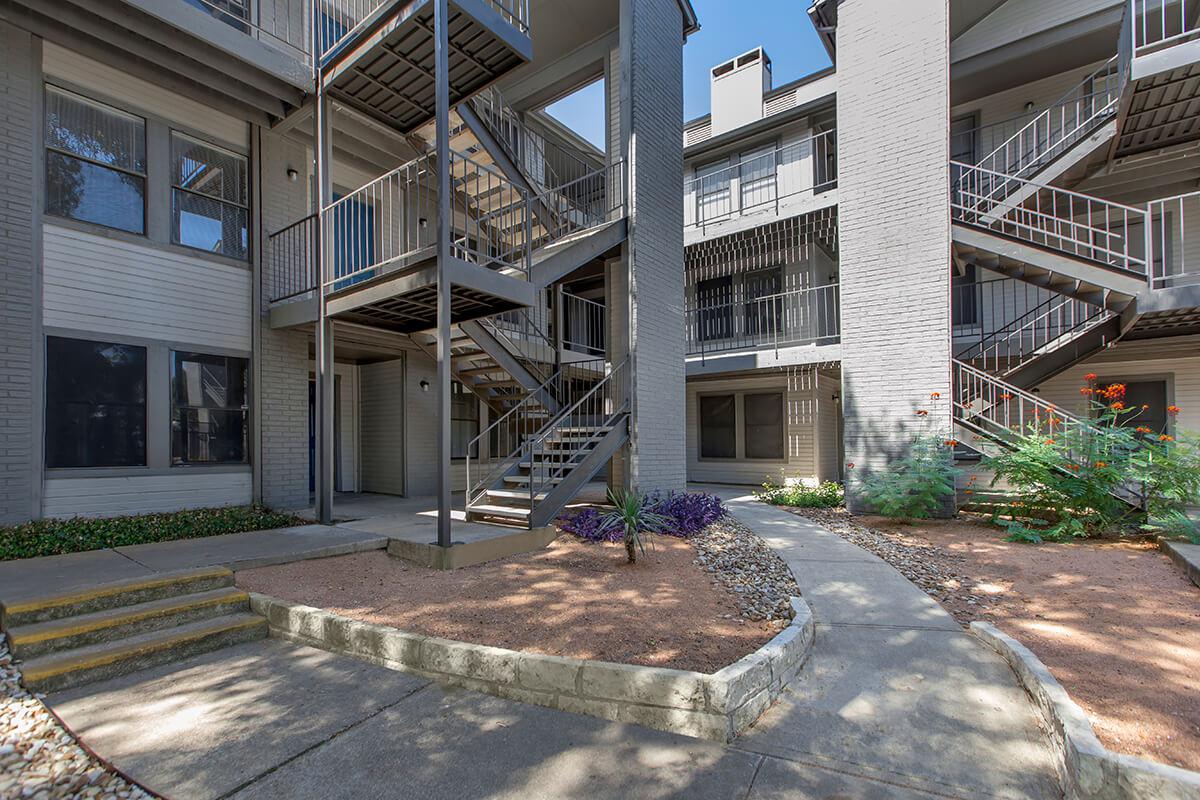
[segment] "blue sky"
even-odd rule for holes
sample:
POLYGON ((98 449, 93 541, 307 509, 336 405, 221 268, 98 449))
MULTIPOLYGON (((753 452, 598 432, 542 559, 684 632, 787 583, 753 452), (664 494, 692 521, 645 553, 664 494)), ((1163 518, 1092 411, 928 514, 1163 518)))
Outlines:
MULTIPOLYGON (((764 46, 773 63, 774 84, 778 86, 828 66, 830 62, 813 29, 806 12, 809 3, 802 0, 692 0, 701 24, 701 30, 690 38, 684 49, 684 119, 689 120, 709 112, 709 71, 712 66, 760 45, 764 46)), ((603 142, 603 87, 600 81, 549 107, 549 112, 598 146, 603 142)))

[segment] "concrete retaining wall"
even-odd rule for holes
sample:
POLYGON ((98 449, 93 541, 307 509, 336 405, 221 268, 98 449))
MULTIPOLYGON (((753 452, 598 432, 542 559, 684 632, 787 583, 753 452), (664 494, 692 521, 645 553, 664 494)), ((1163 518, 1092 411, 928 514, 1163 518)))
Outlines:
POLYGON ((1051 737, 1059 756, 1057 767, 1067 800, 1200 800, 1200 774, 1140 758, 1110 752, 1099 742, 1084 711, 1075 703, 1042 662, 1022 644, 988 623, 973 622, 970 627, 972 634, 997 651, 1010 664, 1022 685, 1035 702, 1049 726, 1051 737))
POLYGON ((795 616, 790 625, 759 650, 712 674, 540 655, 414 634, 386 626, 357 621, 323 610, 251 593, 251 609, 268 619, 271 635, 430 678, 438 682, 552 708, 727 743, 753 724, 801 668, 811 651, 815 631, 810 608, 800 597, 792 600, 795 616))

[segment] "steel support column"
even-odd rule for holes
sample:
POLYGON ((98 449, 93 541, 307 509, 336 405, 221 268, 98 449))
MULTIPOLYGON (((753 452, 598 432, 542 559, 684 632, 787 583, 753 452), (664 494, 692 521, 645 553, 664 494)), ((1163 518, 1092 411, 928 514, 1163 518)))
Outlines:
MULTIPOLYGON (((322 524, 333 524, 334 441, 334 386, 333 331, 324 290, 332 264, 330 243, 324 235, 325 210, 332 200, 332 152, 329 99, 325 93, 319 65, 314 67, 316 91, 313 119, 315 190, 312 197, 317 217, 313 235, 314 261, 317 265, 317 292, 318 314, 315 333, 316 419, 316 456, 315 460, 316 518, 322 524)), ((314 32, 314 53, 318 52, 316 37, 314 32)))
POLYGON ((437 545, 447 548, 451 546, 451 422, 450 418, 452 361, 450 336, 451 316, 451 288, 447 276, 447 267, 450 255, 451 194, 452 190, 449 142, 448 0, 434 0, 435 66, 435 148, 438 166, 437 319, 438 413, 437 417, 438 475, 437 481, 438 503, 437 545))

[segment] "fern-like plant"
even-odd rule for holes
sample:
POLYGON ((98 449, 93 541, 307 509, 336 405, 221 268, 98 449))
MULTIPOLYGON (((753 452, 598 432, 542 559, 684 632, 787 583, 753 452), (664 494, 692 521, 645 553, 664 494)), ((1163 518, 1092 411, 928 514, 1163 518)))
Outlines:
POLYGON ((618 530, 622 531, 628 562, 635 564, 638 550, 645 556, 645 534, 663 532, 670 526, 670 519, 651 510, 651 503, 646 496, 635 492, 610 490, 608 495, 609 501, 615 508, 604 515, 597 531, 602 534, 607 531, 618 530))
POLYGON ((869 507, 883 516, 900 521, 931 518, 944 508, 948 499, 955 494, 957 470, 953 464, 953 442, 941 436, 921 435, 915 439, 905 455, 885 469, 873 473, 861 482, 860 496, 869 507))

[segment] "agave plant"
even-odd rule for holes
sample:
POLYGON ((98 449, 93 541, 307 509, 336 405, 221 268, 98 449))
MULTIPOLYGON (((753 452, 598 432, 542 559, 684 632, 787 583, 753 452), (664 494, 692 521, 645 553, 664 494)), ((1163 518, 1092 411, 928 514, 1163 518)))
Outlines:
POLYGON ((670 524, 670 519, 651 510, 650 498, 635 492, 610 490, 608 496, 609 502, 616 508, 605 514, 597 531, 601 533, 612 530, 621 530, 629 563, 635 563, 638 551, 645 555, 644 535, 648 533, 662 533, 670 524))

